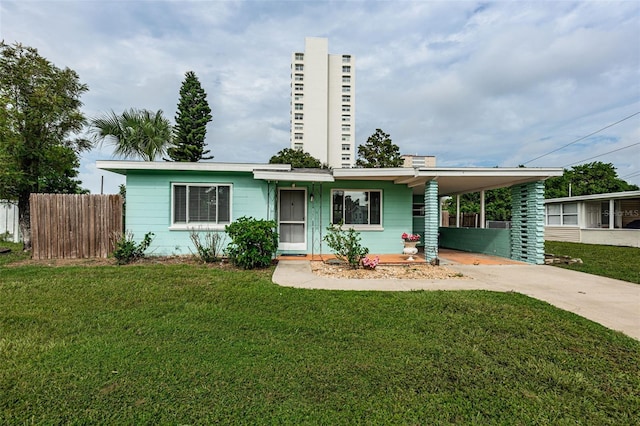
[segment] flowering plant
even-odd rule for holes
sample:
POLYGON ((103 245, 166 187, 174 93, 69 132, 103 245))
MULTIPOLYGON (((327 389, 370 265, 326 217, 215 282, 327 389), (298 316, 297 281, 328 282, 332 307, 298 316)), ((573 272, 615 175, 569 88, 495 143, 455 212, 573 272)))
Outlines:
POLYGON ((363 267, 367 269, 375 269, 379 262, 380 261, 379 256, 377 256, 373 258, 366 256, 368 257, 363 258, 362 261, 363 267))
POLYGON ((411 234, 403 233, 402 235, 402 239, 406 242, 418 242, 420 239, 420 235, 418 234, 411 234))

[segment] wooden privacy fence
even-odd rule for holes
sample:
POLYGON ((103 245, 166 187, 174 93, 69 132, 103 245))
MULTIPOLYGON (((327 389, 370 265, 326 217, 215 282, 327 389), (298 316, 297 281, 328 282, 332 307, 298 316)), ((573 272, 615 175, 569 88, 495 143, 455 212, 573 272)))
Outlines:
POLYGON ((123 222, 123 201, 120 195, 33 194, 32 194, 30 198, 30 216, 32 239, 32 259, 107 257, 115 249, 115 242, 122 232, 123 222))

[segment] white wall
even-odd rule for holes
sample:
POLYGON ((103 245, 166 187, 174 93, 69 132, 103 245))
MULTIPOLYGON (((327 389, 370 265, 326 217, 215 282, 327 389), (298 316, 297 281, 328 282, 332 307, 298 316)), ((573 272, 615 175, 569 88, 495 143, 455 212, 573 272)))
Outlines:
POLYGON ((18 210, 17 205, 5 202, 0 202, 0 234, 4 235, 7 231, 10 235, 9 240, 15 242, 19 242, 18 210))
POLYGON ((611 230, 605 229, 581 229, 581 242, 588 244, 598 244, 622 246, 640 247, 640 230, 632 229, 615 229, 611 230))

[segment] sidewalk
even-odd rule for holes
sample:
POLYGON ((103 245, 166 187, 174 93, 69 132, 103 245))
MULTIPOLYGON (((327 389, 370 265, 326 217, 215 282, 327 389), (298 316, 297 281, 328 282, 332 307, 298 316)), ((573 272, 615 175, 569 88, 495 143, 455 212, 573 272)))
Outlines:
POLYGON ((433 290, 485 290, 505 292, 514 291, 547 302, 557 307, 574 313, 640 340, 640 285, 551 266, 522 264, 494 265, 483 264, 479 265, 447 264, 446 268, 463 274, 464 278, 439 280, 359 279, 337 279, 318 276, 312 273, 309 261, 289 260, 280 260, 272 278, 276 284, 283 286, 309 289, 387 291, 433 290))

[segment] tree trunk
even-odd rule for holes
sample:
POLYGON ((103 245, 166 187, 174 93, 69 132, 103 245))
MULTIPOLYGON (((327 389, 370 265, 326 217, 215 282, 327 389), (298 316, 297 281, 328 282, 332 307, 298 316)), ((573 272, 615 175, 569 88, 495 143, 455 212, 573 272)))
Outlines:
POLYGON ((19 222, 19 227, 23 242, 23 251, 30 251, 32 247, 31 240, 30 206, 29 198, 31 193, 26 193, 21 193, 18 198, 19 222))

